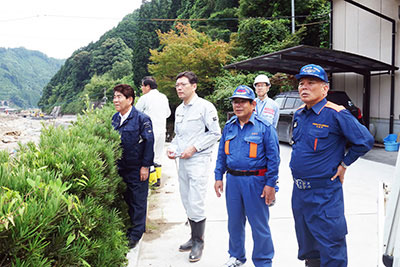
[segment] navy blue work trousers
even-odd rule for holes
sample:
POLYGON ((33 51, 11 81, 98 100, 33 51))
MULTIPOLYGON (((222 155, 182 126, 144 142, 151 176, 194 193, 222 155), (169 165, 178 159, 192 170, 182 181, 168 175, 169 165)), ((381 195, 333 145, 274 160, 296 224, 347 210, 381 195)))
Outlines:
POLYGON ((254 245, 253 247, 252 260, 255 267, 271 267, 274 254, 274 249, 270 230, 268 222, 269 220, 269 208, 265 203, 265 199, 260 197, 264 189, 265 183, 263 176, 235 176, 227 173, 226 196, 226 203, 228 214, 229 248, 229 254, 243 262, 246 262, 245 251, 245 226, 247 217, 251 227, 254 245))
POLYGON ((128 171, 120 171, 120 174, 126 184, 126 190, 124 194, 124 198, 128 206, 128 211, 130 219, 132 226, 128 232, 128 238, 131 240, 136 241, 140 240, 146 228, 147 201, 149 185, 148 178, 144 181, 140 181, 140 177, 139 170, 132 170, 128 171))
POLYGON ((344 212, 344 205, 342 185, 337 177, 332 183, 322 188, 300 189, 294 183, 292 198, 292 209, 295 221, 295 228, 299 247, 298 256, 300 260, 319 258, 321 259, 321 267, 347 267, 347 250, 346 241, 347 227, 344 212))

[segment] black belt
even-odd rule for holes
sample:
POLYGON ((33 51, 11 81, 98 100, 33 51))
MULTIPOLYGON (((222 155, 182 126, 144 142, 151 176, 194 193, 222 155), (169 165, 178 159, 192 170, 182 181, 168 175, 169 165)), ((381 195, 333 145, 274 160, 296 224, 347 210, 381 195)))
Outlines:
POLYGON ((235 176, 264 176, 267 171, 267 169, 251 170, 233 170, 229 168, 227 168, 227 172, 235 176))

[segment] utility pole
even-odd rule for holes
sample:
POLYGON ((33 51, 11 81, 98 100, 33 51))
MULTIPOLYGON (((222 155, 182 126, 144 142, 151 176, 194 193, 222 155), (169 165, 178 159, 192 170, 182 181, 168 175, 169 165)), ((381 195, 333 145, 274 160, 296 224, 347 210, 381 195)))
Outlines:
POLYGON ((103 91, 104 89, 104 98, 103 96, 101 104, 104 105, 105 105, 108 99, 106 95, 106 90, 108 89, 104 88, 103 91))
POLYGON ((294 0, 291 0, 291 12, 292 28, 292 34, 296 33, 295 32, 295 7, 294 0))

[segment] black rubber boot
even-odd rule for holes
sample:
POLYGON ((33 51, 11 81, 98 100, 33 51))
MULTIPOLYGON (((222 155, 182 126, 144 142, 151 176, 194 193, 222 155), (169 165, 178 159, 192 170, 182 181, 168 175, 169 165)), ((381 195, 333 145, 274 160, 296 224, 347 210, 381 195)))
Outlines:
POLYGON ((306 259, 305 262, 305 266, 308 267, 320 267, 320 258, 316 258, 318 259, 306 259))
POLYGON ((196 262, 200 260, 201 258, 204 246, 204 239, 205 225, 206 219, 203 220, 198 222, 195 222, 189 219, 192 229, 192 241, 193 243, 191 251, 189 257, 189 261, 192 262, 196 262))
POLYGON ((193 243, 192 237, 193 235, 193 226, 194 222, 189 219, 188 220, 185 224, 185 225, 189 223, 187 222, 190 222, 191 232, 191 238, 185 243, 181 245, 180 244, 179 250, 180 252, 184 252, 189 251, 192 249, 193 243))
POLYGON ((189 239, 187 242, 181 245, 180 244, 179 251, 181 252, 190 251, 192 248, 193 244, 192 239, 189 239))

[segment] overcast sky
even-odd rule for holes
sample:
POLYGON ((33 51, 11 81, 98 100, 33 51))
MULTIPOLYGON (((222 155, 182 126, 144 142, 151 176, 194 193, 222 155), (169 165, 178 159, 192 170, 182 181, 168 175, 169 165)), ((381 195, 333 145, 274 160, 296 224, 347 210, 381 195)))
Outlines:
POLYGON ((37 50, 42 52, 51 57, 60 58, 67 58, 77 49, 86 45, 92 41, 96 41, 107 31, 118 25, 122 18, 131 13, 136 9, 140 7, 142 0, 4 0, 0 6, 0 47, 11 48, 20 47, 24 47, 31 50, 37 50))

